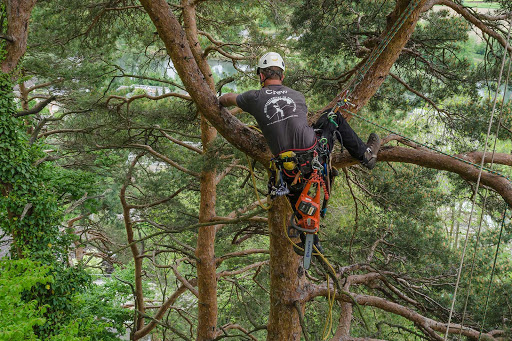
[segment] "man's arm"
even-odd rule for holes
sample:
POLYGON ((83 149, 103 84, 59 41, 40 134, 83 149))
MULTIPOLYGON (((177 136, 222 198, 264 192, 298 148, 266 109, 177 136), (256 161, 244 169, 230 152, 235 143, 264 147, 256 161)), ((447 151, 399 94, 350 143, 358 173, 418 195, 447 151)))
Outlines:
POLYGON ((238 97, 238 94, 234 93, 228 93, 219 97, 219 102, 222 106, 226 107, 237 106, 236 98, 238 97))

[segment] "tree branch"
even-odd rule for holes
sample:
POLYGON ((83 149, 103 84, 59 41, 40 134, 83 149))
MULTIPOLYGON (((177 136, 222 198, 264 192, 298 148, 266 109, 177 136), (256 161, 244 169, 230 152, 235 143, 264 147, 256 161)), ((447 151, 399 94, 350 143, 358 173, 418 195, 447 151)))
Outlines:
MULTIPOLYGON (((416 149, 403 147, 389 147, 385 146, 380 149, 378 156, 379 161, 410 163, 424 167, 447 171, 458 174, 463 178, 470 181, 476 182, 479 174, 479 168, 455 159, 450 156, 443 155, 425 148, 420 148, 416 149)), ((512 184, 504 177, 483 171, 481 178, 481 184, 491 188, 501 195, 508 205, 512 206, 512 184)), ((356 164, 359 162, 353 158, 347 152, 339 154, 333 155, 332 164, 337 168, 356 164)), ((495 163, 510 164, 512 155, 497 153, 494 155, 495 163)), ((490 161, 492 153, 486 153, 486 160, 490 161)))
POLYGON ((392 73, 388 74, 394 79, 404 86, 405 88, 419 97, 423 99, 433 106, 433 108, 438 112, 447 113, 445 110, 439 108, 433 101, 414 89, 408 84, 399 77, 396 75, 392 73))
POLYGON ((0 34, 0 39, 3 39, 11 43, 13 43, 15 41, 14 37, 13 37, 9 35, 4 34, 0 34))
POLYGON ((193 176, 197 178, 199 177, 199 173, 194 172, 189 170, 184 167, 183 167, 176 162, 170 159, 166 156, 154 150, 151 146, 147 145, 137 144, 131 144, 126 146, 136 148, 147 150, 149 153, 165 162, 175 168, 189 175, 193 176))
POLYGON ((492 37, 498 41, 503 47, 507 47, 507 51, 512 51, 512 47, 508 44, 505 38, 493 30, 488 27, 480 18, 476 17, 465 7, 454 2, 450 0, 437 0, 435 4, 444 5, 450 8, 462 16, 468 21, 480 29, 484 33, 492 37))

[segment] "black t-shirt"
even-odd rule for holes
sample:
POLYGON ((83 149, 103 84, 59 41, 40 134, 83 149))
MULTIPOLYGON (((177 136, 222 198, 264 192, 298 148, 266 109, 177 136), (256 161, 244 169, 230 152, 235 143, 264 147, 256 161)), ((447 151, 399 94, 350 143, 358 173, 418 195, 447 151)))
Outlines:
POLYGON ((254 116, 261 130, 272 153, 275 155, 287 150, 297 150, 310 149, 315 143, 315 134, 313 129, 308 125, 307 118, 307 108, 304 96, 299 92, 282 85, 271 85, 258 90, 251 90, 243 93, 237 96, 237 106, 254 116))

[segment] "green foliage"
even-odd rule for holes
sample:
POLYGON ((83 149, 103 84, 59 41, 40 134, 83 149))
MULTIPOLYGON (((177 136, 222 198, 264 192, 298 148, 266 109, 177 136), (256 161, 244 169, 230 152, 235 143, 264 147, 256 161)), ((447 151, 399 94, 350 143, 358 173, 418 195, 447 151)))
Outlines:
POLYGON ((39 340, 34 331, 33 327, 43 325, 45 321, 44 315, 46 311, 47 307, 39 304, 36 299, 28 300, 23 298, 23 294, 37 286, 49 287, 53 280, 49 272, 50 268, 28 259, 21 259, 19 260, 0 260, 0 310, 2 314, 0 321, 0 340, 39 340))
MULTIPOLYGON (((216 169, 221 172, 237 159, 241 160, 217 186, 216 216, 225 216, 255 201, 251 183, 242 185, 246 177, 245 156, 219 137, 202 156, 170 141, 162 132, 201 149, 198 109, 187 101, 174 98, 161 100, 139 99, 127 105, 119 99, 106 100, 110 95, 127 97, 145 93, 134 84, 158 86, 181 92, 181 80, 173 74, 163 44, 149 27, 153 27, 147 15, 139 9, 111 10, 101 0, 82 1, 39 2, 32 19, 29 49, 23 66, 37 81, 57 81, 48 91, 58 94, 64 112, 77 111, 47 128, 82 129, 81 133, 52 135, 45 145, 28 145, 25 122, 12 117, 15 109, 9 84, 0 97, 0 160, 0 182, 13 185, 0 200, 0 228, 18 238, 14 244, 51 267, 52 282, 37 282, 22 296, 44 312, 35 330, 42 336, 59 339, 87 337, 92 340, 113 340, 124 331, 124 322, 133 318, 133 312, 119 307, 134 298, 128 283, 134 282, 130 250, 121 247, 126 241, 118 195, 131 159, 142 150, 136 146, 147 145, 192 172, 216 169), (115 278, 97 286, 81 267, 69 268, 64 261, 72 238, 58 229, 70 215, 89 215, 88 227, 97 227, 108 242, 89 243, 126 266, 115 269, 115 278), (66 157, 61 160, 32 166, 42 156, 43 147, 66 157), (85 195, 102 197, 89 200, 64 218, 63 211, 85 195), (33 205, 21 220, 26 204, 33 205)), ((369 174, 354 166, 347 170, 351 188, 342 175, 337 179, 330 212, 319 235, 330 261, 337 267, 367 263, 379 271, 393 271, 409 278, 416 292, 393 278, 387 279, 420 303, 427 317, 447 319, 432 301, 448 306, 462 241, 449 229, 466 222, 472 189, 457 176, 413 166, 381 163, 369 174), (371 260, 369 251, 382 237, 371 260)), ((355 67, 376 43, 388 23, 386 15, 393 9, 394 1, 318 1, 265 2, 251 0, 197 2, 199 29, 224 42, 223 51, 251 58, 234 63, 249 69, 234 75, 236 80, 223 88, 239 91, 259 86, 251 69, 260 53, 269 49, 284 53, 287 63, 286 84, 304 92, 311 111, 325 106, 347 83, 339 76, 355 67)), ((485 43, 468 38, 469 24, 451 12, 437 8, 424 14, 408 44, 391 71, 414 89, 448 112, 439 113, 418 94, 407 91, 390 76, 361 113, 382 125, 451 153, 465 152, 480 147, 485 134, 491 105, 480 90, 496 86, 485 81, 497 77, 499 52, 487 53, 485 43)), ((169 265, 177 265, 178 271, 188 279, 196 277, 193 248, 197 240, 196 231, 175 232, 197 222, 200 197, 199 180, 147 153, 133 171, 126 197, 131 204, 144 205, 164 199, 187 184, 186 190, 164 204, 131 211, 139 249, 145 253, 143 272, 145 297, 159 302, 172 294, 179 284, 169 265)), ((262 265, 255 276, 245 274, 218 282, 219 325, 234 323, 257 326, 265 324, 268 313, 268 268, 262 265)), ((497 222, 502 200, 494 195, 488 199, 490 225, 478 246, 476 280, 470 307, 474 320, 481 320, 497 222)), ((267 223, 250 221, 221 227, 216 234, 216 257, 245 249, 268 247, 267 223)), ((393 322, 418 332, 412 324, 382 311, 365 308, 362 313, 368 318, 389 323, 370 326, 370 332, 354 322, 351 335, 407 341, 409 334, 396 333, 393 322)), ((499 281, 492 292, 489 326, 498 326, 508 307, 498 300, 511 290, 510 263, 505 252, 498 261, 499 281)), ((194 325, 186 320, 194 317, 197 301, 188 292, 180 298, 162 320, 193 339, 194 325), (184 310, 193 310, 184 318, 184 310)), ((311 330, 322 330, 327 308, 324 298, 309 302, 305 317, 311 330)), ((223 260, 217 271, 229 271, 268 259, 264 253, 223 260)), ((353 119, 350 123, 362 137, 375 128, 353 119)), ((500 151, 510 150, 509 136, 502 129, 497 146, 500 151)), ((265 189, 266 165, 256 165, 259 189, 265 189)), ((382 296, 377 289, 353 287, 359 293, 382 296)), ((504 107, 505 126, 510 126, 510 107, 504 107)), ((224 59, 220 53, 211 50, 207 58, 224 59)), ((205 36, 198 37, 203 48, 211 43, 205 36)), ((510 242, 511 234, 508 226, 502 242, 510 242)), ((253 124, 253 118, 241 114, 242 122, 253 124)), ((38 119, 26 119, 29 126, 37 124, 38 119)), ((263 340, 266 331, 259 331, 255 335, 263 340)), ((160 325, 157 332, 171 333, 160 325)), ((94 257, 88 265, 100 264, 94 257)))
POLYGON ((84 278, 78 280, 77 276, 84 276, 81 270, 68 269, 66 277, 48 266, 26 258, 17 260, 0 260, 0 310, 2 314, 0 321, 0 340, 35 340, 62 341, 96 341, 119 340, 115 335, 124 331, 122 323, 128 317, 124 311, 106 306, 107 301, 118 295, 118 290, 114 293, 95 286, 89 291, 80 293, 84 288, 74 288, 75 284, 84 282, 84 278), (67 299, 63 296, 72 294, 72 299, 67 299), (97 321, 100 316, 105 320, 97 321), (63 294, 62 290, 70 290, 63 294))
POLYGON ((9 76, 4 74, 0 79, 0 179, 3 194, 0 198, 0 228, 13 236, 12 251, 13 257, 22 259, 2 262, 7 277, 17 270, 22 279, 19 285, 13 285, 13 291, 6 293, 4 303, 11 300, 14 307, 20 306, 21 315, 16 315, 6 321, 10 326, 4 330, 17 334, 6 334, 10 337, 22 335, 28 339, 77 340, 100 339, 95 336, 103 334, 109 324, 105 322, 96 322, 97 315, 85 315, 78 312, 77 295, 84 292, 90 284, 90 278, 81 267, 69 267, 66 262, 68 246, 74 238, 66 229, 64 233, 59 232, 60 223, 63 217, 58 196, 69 196, 74 199, 78 198, 86 191, 95 191, 91 188, 77 186, 79 182, 86 183, 88 174, 55 169, 50 167, 37 167, 33 166, 36 159, 42 157, 39 144, 30 145, 21 120, 14 117, 14 106, 9 76), (20 324, 18 329, 12 329, 11 325, 27 314, 34 317, 20 324), (46 266, 40 266, 30 260, 43 262, 46 266))

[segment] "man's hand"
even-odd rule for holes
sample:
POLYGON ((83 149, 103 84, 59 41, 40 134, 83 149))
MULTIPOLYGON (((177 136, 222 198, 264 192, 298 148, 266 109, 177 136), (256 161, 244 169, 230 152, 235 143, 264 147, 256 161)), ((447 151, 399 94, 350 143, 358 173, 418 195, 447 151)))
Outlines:
POLYGON ((228 93, 219 97, 219 103, 224 107, 237 106, 236 99, 238 95, 239 94, 234 93, 228 93))

